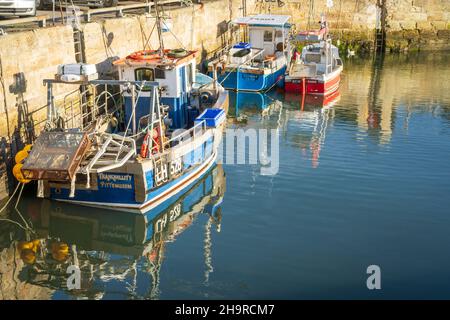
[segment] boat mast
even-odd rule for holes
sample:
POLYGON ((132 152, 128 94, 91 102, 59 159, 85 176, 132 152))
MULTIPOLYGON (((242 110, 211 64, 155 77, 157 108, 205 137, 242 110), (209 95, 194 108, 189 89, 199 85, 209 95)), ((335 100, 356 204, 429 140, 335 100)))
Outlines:
POLYGON ((158 0, 154 0, 155 9, 156 17, 156 23, 158 35, 159 43, 159 54, 161 58, 164 58, 164 46, 162 34, 161 25, 161 20, 158 2, 158 0))

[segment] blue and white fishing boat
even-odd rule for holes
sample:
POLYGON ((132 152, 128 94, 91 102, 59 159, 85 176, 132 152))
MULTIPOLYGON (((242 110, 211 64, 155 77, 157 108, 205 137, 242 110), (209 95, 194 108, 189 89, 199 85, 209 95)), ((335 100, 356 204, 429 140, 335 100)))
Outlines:
POLYGON ((225 50, 225 54, 209 62, 208 67, 209 76, 217 77, 218 81, 227 89, 242 91, 267 91, 283 80, 290 57, 291 51, 289 47, 289 34, 291 25, 288 22, 291 16, 283 15, 258 15, 238 18, 232 21, 232 25, 241 26, 246 29, 244 34, 248 34, 248 41, 235 44, 228 50, 225 50))
POLYGON ((197 73, 195 68, 197 52, 180 49, 166 51, 161 41, 159 50, 146 50, 133 53, 113 63, 119 75, 119 80, 95 80, 95 75, 82 73, 89 67, 84 65, 66 66, 59 68, 62 73, 55 79, 44 80, 48 93, 46 130, 36 140, 29 154, 19 166, 23 182, 38 180, 38 196, 83 205, 128 211, 145 212, 163 203, 191 185, 205 174, 215 162, 225 123, 228 95, 226 90, 210 77, 197 73), (65 105, 58 107, 53 94, 53 85, 65 83, 80 85, 78 108, 68 104, 69 98, 64 99, 65 105), (80 74, 64 74, 78 69, 80 74), (64 117, 65 112, 73 117, 64 117))

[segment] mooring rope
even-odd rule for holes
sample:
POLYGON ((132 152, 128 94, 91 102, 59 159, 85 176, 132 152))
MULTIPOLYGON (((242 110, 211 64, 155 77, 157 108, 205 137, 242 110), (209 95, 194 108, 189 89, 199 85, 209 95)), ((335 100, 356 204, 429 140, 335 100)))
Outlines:
POLYGON ((12 200, 19 189, 21 186, 20 191, 14 208, 17 213, 24 223, 25 227, 16 221, 6 218, 0 218, 0 221, 3 221, 15 224, 21 228, 26 231, 30 231, 34 233, 34 230, 32 230, 21 213, 20 212, 17 207, 21 197, 25 184, 21 183, 18 183, 14 191, 3 207, 0 210, 0 214, 6 209, 12 200))

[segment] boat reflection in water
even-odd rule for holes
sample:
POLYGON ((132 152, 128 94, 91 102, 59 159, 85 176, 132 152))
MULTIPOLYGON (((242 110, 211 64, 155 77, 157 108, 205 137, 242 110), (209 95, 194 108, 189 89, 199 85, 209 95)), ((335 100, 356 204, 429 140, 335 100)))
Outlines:
POLYGON ((260 127, 262 124, 266 129, 269 126, 270 120, 273 117, 275 121, 275 128, 279 129, 281 125, 281 118, 283 107, 283 103, 275 97, 264 93, 250 92, 237 92, 229 91, 229 100, 228 119, 233 123, 241 125, 248 125, 250 120, 252 126, 260 127))
POLYGON ((205 279, 206 283, 212 270, 211 261, 211 230, 213 226, 220 233, 221 219, 221 205, 226 185, 225 175, 221 165, 217 165, 191 188, 176 200, 167 201, 143 215, 97 209, 88 209, 74 205, 43 200, 39 214, 33 213, 32 220, 38 238, 33 241, 18 243, 22 258, 27 265, 27 282, 61 291, 63 299, 72 296, 94 299, 109 298, 122 294, 121 298, 147 298, 154 299, 159 297, 159 273, 163 261, 166 243, 174 241, 178 235, 191 225, 199 214, 209 214, 205 230, 205 279), (69 275, 66 269, 71 265, 79 266, 81 273, 81 289, 68 290, 67 282, 69 275), (146 280, 138 289, 138 271, 150 276, 151 287, 146 280), (28 243, 34 243, 35 247, 28 248, 28 243), (114 295, 105 297, 106 293, 114 295))
POLYGON ((339 89, 330 94, 324 95, 314 95, 308 94, 304 95, 287 92, 284 93, 284 101, 285 101, 291 104, 296 104, 300 109, 313 106, 316 107, 323 107, 321 108, 331 107, 335 104, 340 100, 340 93, 339 89))
POLYGON ((325 142, 327 130, 330 120, 334 114, 334 105, 340 101, 340 93, 339 89, 328 95, 302 95, 291 93, 287 93, 281 90, 268 93, 230 92, 230 106, 228 114, 229 118, 239 125, 254 128, 276 129, 282 131, 282 135, 290 138, 294 144, 299 146, 303 157, 309 159, 313 168, 317 168, 319 164, 320 153, 325 142), (295 126, 294 130, 289 130, 289 126, 295 126))
POLYGON ((333 106, 340 101, 340 94, 339 89, 328 95, 298 95, 290 93, 284 93, 284 105, 287 113, 289 113, 289 121, 294 123, 296 127, 296 134, 294 138, 294 143, 299 145, 302 153, 302 156, 311 160, 311 166, 316 169, 319 165, 320 154, 325 143, 327 129, 330 122, 330 118, 333 118, 334 112, 333 106))

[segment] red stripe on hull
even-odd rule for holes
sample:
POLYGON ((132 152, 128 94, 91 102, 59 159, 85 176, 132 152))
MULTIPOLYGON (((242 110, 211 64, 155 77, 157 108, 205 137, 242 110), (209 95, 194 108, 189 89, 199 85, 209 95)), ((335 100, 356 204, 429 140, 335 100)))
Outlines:
POLYGON ((285 92, 284 95, 285 100, 289 102, 300 103, 304 102, 305 105, 323 107, 327 107, 332 105, 339 100, 340 96, 339 90, 335 90, 335 91, 329 94, 325 95, 306 95, 303 102, 303 96, 297 93, 289 92, 285 92))
MULTIPOLYGON (((324 82, 311 78, 306 78, 306 94, 317 94, 324 95, 329 94, 333 92, 338 88, 340 81, 340 74, 337 74, 336 76, 324 82)), ((303 92, 303 83, 302 79, 285 79, 285 92, 294 92, 302 94, 303 92)))

